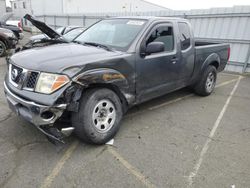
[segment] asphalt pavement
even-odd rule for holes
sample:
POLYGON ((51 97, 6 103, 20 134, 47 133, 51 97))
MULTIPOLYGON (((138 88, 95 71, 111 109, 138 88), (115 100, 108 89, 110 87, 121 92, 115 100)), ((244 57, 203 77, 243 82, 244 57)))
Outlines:
POLYGON ((202 97, 194 95, 189 89, 183 89, 156 99, 135 107, 129 111, 124 118, 120 130, 114 139, 114 145, 94 146, 83 143, 73 135, 69 138, 64 146, 60 147, 53 145, 35 127, 18 117, 9 110, 3 93, 3 82, 6 71, 6 66, 4 58, 0 58, 0 187, 12 188, 19 187, 31 188, 38 187, 103 187, 144 187, 181 188, 186 187, 209 188, 213 187, 226 188, 243 188, 250 187, 250 80, 250 76, 225 73, 219 74, 216 90, 210 97, 202 97))

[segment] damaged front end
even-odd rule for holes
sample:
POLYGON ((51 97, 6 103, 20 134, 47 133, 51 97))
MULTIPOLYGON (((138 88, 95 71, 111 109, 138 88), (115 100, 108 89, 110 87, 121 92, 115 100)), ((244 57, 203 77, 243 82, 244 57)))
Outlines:
POLYGON ((12 66, 10 63, 9 70, 6 76, 4 84, 4 90, 6 97, 8 103, 11 110, 19 116, 23 118, 34 125, 43 133, 48 137, 48 139, 54 143, 64 143, 64 138, 70 136, 74 129, 68 121, 66 125, 65 123, 56 123, 65 119, 70 119, 68 112, 74 111, 78 111, 78 100, 80 99, 82 91, 81 87, 77 85, 70 82, 57 91, 49 95, 39 93, 32 91, 31 93, 31 84, 35 85, 37 81, 34 77, 34 72, 26 70, 16 66, 12 66), (21 84, 21 89, 19 87, 21 84))
POLYGON ((26 120, 33 124, 41 131, 47 136, 52 139, 54 139, 58 141, 63 142, 63 138, 69 134, 63 135, 63 133, 52 125, 60 118, 67 107, 67 104, 62 104, 53 106, 49 106, 43 105, 30 101, 24 99, 11 92, 6 83, 4 83, 4 87, 5 93, 10 109, 18 115, 22 117, 26 120))

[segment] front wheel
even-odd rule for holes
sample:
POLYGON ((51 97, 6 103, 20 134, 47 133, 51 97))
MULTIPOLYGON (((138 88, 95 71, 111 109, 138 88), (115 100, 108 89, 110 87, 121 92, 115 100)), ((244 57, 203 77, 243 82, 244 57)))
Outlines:
POLYGON ((72 113, 72 123, 75 128, 75 132, 83 141, 94 144, 104 144, 114 137, 119 129, 121 120, 123 115, 122 106, 121 102, 118 96, 112 91, 104 88, 105 89, 91 89, 86 91, 83 95, 80 102, 79 113, 72 113))
POLYGON ((194 89, 196 94, 203 96, 207 96, 211 94, 214 90, 216 84, 217 76, 217 71, 215 67, 211 65, 207 67, 207 68, 204 72, 199 81, 195 86, 194 89))

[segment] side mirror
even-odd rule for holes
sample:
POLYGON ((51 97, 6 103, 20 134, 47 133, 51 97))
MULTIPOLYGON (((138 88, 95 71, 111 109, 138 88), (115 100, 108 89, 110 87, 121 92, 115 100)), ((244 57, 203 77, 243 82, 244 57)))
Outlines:
POLYGON ((164 52, 165 50, 165 46, 163 42, 152 42, 148 44, 146 48, 146 55, 149 55, 153 53, 157 53, 164 52))

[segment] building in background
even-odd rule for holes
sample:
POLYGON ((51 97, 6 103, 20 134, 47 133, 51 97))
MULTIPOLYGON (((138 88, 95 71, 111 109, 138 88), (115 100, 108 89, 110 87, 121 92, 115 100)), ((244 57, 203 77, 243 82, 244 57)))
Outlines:
POLYGON ((8 6, 7 5, 6 10, 7 13, 12 12, 12 8, 8 6))
POLYGON ((0 16, 1 16, 6 13, 6 4, 5 0, 0 0, 0 16))
POLYGON ((30 15, 31 11, 30 0, 13 0, 9 2, 11 2, 11 4, 12 12, 14 13, 14 17, 19 18, 23 17, 26 13, 29 13, 30 15))
POLYGON ((44 14, 62 14, 63 12, 63 1, 65 0, 12 0, 11 3, 12 10, 14 14, 14 16, 18 18, 22 18, 25 14, 39 15, 44 14))
POLYGON ((48 15, 71 14, 85 14, 93 13, 116 12, 138 12, 161 11, 168 10, 170 9, 142 0, 85 0, 12 0, 11 3, 12 9, 15 17, 23 17, 27 13, 35 15, 48 15))
POLYGON ((90 13, 117 12, 144 12, 159 11, 170 10, 165 7, 151 3, 147 1, 141 0, 101 0, 103 1, 97 0, 64 0, 63 3, 64 12, 68 14, 76 13, 90 13))
MULTIPOLYGON (((39 19, 54 28, 70 25, 77 25, 87 27, 101 19, 114 16, 133 16, 137 15, 146 16, 168 16, 183 17, 189 20, 193 27, 195 37, 204 40, 225 43, 229 43, 231 47, 231 55, 228 63, 226 67, 226 71, 241 72, 250 72, 250 6, 239 6, 219 8, 201 9, 186 11, 175 11, 140 0, 104 0, 100 1, 94 0, 16 0, 12 2, 12 7, 15 14, 19 13, 20 17, 24 15, 24 13, 30 13, 34 15, 39 19), (102 6, 102 9, 97 8, 102 6)), ((33 31, 33 27, 25 20, 24 21, 25 29, 33 31)))

